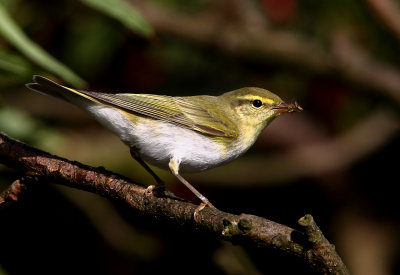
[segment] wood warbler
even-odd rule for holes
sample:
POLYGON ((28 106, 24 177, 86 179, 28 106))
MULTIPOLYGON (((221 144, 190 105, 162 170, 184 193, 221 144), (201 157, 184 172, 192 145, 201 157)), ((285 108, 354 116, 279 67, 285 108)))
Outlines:
MULTIPOLYGON (((213 168, 232 161, 249 149, 262 131, 275 117, 286 112, 298 112, 303 109, 294 101, 287 103, 273 93, 260 88, 251 87, 243 88, 215 96, 202 95, 198 96, 172 97, 163 95, 141 94, 112 94, 77 90, 60 85, 42 76, 33 76, 33 82, 26 85, 29 89, 67 101, 85 110, 95 117, 98 121, 118 136, 125 143, 130 147, 132 156, 155 178, 160 187, 164 185, 162 181, 144 162, 169 170, 202 201, 194 213, 195 219, 198 212, 206 206, 213 207, 211 203, 187 181, 181 176, 179 172, 197 172, 213 168)), ((154 190, 154 186, 149 186, 148 191, 154 190)))

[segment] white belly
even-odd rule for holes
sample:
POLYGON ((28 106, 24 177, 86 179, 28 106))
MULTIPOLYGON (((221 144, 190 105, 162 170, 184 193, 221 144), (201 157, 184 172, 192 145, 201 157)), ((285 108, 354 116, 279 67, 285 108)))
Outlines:
POLYGON ((100 106, 97 105, 88 107, 89 112, 96 117, 96 119, 117 135, 127 144, 137 150, 144 161, 164 169, 169 169, 168 164, 171 158, 175 158, 180 161, 180 172, 196 172, 206 170, 220 165, 238 156, 238 155, 229 154, 224 153, 219 144, 217 144, 208 137, 192 130, 180 127, 167 122, 157 121, 157 126, 153 119, 142 118, 140 123, 134 125, 130 122, 118 111, 112 108, 100 106))
POLYGON ((172 157, 180 161, 180 171, 185 172, 196 172, 212 168, 219 165, 222 161, 223 153, 220 146, 205 136, 194 131, 171 124, 166 122, 158 121, 157 127, 151 126, 155 123, 152 121, 134 126, 136 145, 144 160, 159 167, 168 168, 168 163, 172 157))

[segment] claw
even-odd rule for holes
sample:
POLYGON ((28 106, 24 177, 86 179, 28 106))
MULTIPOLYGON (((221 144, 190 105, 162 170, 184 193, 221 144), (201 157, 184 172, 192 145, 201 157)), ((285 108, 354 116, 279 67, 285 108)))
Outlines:
POLYGON ((200 205, 195 209, 193 216, 194 220, 197 222, 199 221, 199 217, 198 216, 200 211, 204 209, 206 207, 208 207, 216 209, 209 201, 202 201, 200 205))
POLYGON ((152 196, 156 193, 161 193, 165 191, 165 187, 163 184, 162 186, 158 185, 151 185, 147 187, 145 191, 145 196, 152 196))
POLYGON ((153 195, 153 190, 154 190, 156 186, 155 185, 151 185, 147 187, 145 191, 145 196, 147 197, 153 195))

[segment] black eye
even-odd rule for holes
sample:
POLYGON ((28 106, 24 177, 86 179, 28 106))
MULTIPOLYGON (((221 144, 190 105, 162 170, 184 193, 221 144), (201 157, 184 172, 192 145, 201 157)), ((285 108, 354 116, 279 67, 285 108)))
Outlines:
POLYGON ((254 107, 258 108, 262 106, 262 101, 258 99, 257 99, 253 101, 252 104, 254 107))

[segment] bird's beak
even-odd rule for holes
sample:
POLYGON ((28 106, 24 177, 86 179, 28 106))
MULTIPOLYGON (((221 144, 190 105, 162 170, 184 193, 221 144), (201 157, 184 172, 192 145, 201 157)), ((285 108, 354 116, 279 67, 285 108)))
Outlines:
POLYGON ((290 103, 286 102, 283 102, 277 105, 272 108, 274 110, 276 110, 276 113, 282 113, 289 112, 287 113, 296 112, 301 112, 303 109, 297 102, 294 98, 290 103))

